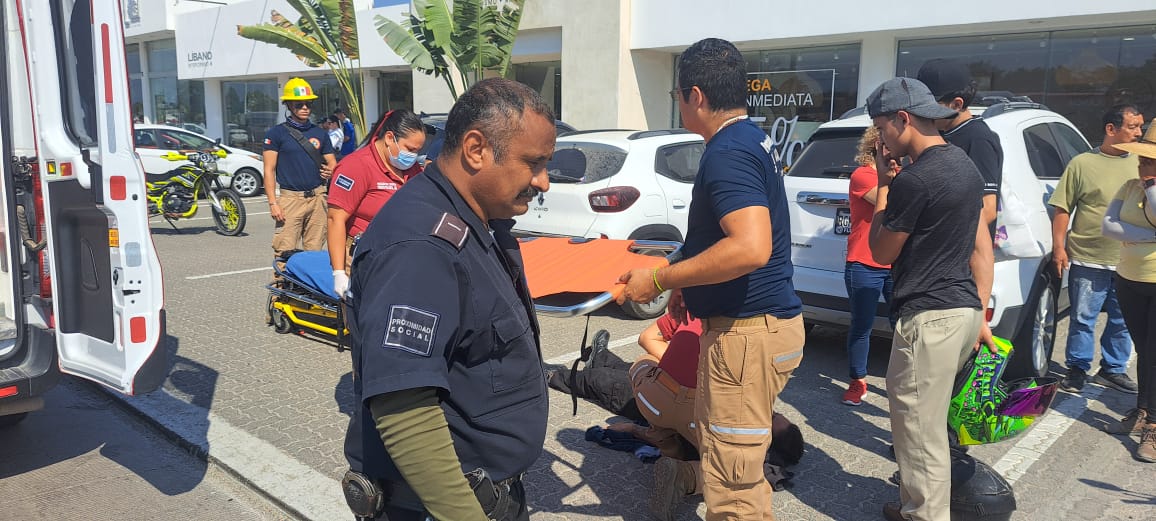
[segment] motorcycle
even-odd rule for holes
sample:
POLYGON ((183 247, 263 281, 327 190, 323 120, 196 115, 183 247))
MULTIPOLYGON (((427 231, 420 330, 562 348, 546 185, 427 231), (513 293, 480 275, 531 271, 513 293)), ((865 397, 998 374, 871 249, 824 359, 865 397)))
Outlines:
POLYGON ((228 236, 237 236, 243 231, 246 221, 245 207, 239 194, 233 190, 222 186, 219 180, 220 172, 217 168, 217 160, 226 156, 225 151, 218 149, 203 151, 169 152, 161 157, 170 161, 189 161, 175 169, 163 174, 146 174, 146 180, 149 217, 161 216, 177 231, 176 220, 191 218, 198 212, 198 200, 206 196, 212 208, 212 214, 218 233, 228 236))

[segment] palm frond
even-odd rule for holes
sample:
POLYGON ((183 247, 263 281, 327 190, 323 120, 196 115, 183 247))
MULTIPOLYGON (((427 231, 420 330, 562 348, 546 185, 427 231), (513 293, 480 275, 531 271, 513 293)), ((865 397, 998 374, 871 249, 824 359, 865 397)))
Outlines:
POLYGON ((303 33, 297 28, 287 28, 281 25, 267 24, 263 23, 258 25, 245 26, 237 25, 237 32, 241 37, 274 45, 288 50, 294 54, 311 67, 320 67, 327 62, 328 56, 325 50, 318 41, 303 33))
POLYGON ((375 26, 378 33, 392 50, 408 63, 424 72, 434 72, 436 65, 430 51, 417 36, 397 22, 380 15, 375 15, 375 26))

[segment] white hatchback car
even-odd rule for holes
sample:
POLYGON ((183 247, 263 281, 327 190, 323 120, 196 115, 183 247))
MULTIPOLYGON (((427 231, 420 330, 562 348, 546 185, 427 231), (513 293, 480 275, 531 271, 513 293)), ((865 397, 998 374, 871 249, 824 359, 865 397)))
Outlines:
MULTIPOLYGON (((170 151, 193 149, 200 150, 213 147, 216 141, 205 136, 180 128, 162 125, 136 124, 134 130, 135 146, 145 171, 150 174, 165 173, 178 167, 182 163, 166 160, 162 156, 170 151)), ((261 156, 244 149, 223 145, 220 146, 228 155, 218 161, 218 168, 224 173, 219 178, 225 187, 231 187, 243 197, 249 197, 261 194, 263 187, 263 162, 261 156)))
POLYGON ((548 166, 551 188, 531 202, 529 212, 517 218, 515 233, 532 236, 565 236, 597 238, 682 241, 685 235, 692 188, 704 147, 701 136, 679 129, 647 131, 609 130, 572 132, 558 138, 554 155, 548 166))
MULTIPOLYGON (((989 127, 999 136, 1004 154, 1001 201, 1017 200, 1025 217, 1029 246, 1034 240, 1036 253, 1014 257, 997 247, 994 286, 986 314, 995 335, 1010 339, 1016 349, 1008 369, 1008 376, 1046 375, 1054 346, 1057 311, 1067 299, 1050 261, 1051 243, 1050 207, 1046 203, 1067 163, 1073 157, 1092 148, 1070 121, 1038 104, 1017 102, 972 108, 973 114, 982 114, 989 127)), ((791 218, 792 258, 795 270, 794 285, 804 305, 804 317, 808 322, 848 326, 850 321, 844 275, 847 236, 850 225, 848 191, 849 175, 858 165, 854 162, 858 141, 870 121, 861 107, 819 127, 784 178, 791 218)), ((873 331, 882 336, 890 336, 887 306, 880 301, 873 331)))
MULTIPOLYGON (((684 241, 693 184, 705 146, 702 137, 682 129, 647 131, 615 130, 581 131, 568 133, 558 138, 554 155, 548 166, 551 188, 531 201, 527 214, 517 217, 514 232, 522 236, 559 236, 640 240, 684 241)), ((663 294, 650 303, 640 304, 628 303, 622 306, 626 313, 637 318, 654 318, 665 312, 667 294, 663 294)))

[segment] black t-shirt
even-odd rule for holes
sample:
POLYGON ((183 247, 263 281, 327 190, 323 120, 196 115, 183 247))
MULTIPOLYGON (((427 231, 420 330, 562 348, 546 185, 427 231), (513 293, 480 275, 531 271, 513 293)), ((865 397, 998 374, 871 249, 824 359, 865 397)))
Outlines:
POLYGON ((892 231, 910 234, 892 268, 893 292, 891 303, 892 318, 911 315, 922 311, 966 307, 981 309, 976 285, 969 266, 984 192, 984 182, 975 165, 960 148, 947 144, 928 148, 892 181, 882 225, 892 231))
MULTIPOLYGON (((944 139, 963 150, 976 166, 984 181, 984 195, 996 195, 998 199, 1002 181, 1003 153, 999 138, 980 117, 972 117, 953 129, 943 134, 944 139)), ((988 226, 994 238, 995 231, 995 221, 988 226)))

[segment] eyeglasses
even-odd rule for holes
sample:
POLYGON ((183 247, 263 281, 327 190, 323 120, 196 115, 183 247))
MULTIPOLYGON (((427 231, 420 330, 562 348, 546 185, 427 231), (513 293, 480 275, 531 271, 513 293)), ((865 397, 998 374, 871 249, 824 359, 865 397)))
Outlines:
POLYGON ((295 102, 290 105, 293 110, 299 110, 305 108, 311 109, 313 103, 309 102, 295 102))
POLYGON ((681 93, 689 91, 693 89, 693 87, 689 87, 685 88, 678 88, 672 89, 669 93, 671 100, 676 102, 679 101, 682 96, 681 93))

